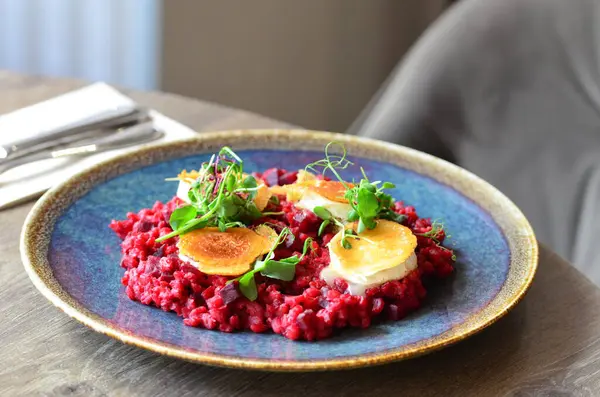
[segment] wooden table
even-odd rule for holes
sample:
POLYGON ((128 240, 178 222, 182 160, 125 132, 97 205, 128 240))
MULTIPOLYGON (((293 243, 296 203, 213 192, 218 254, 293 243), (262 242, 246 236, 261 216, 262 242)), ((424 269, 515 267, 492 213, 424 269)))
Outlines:
MULTIPOLYGON (((94 332, 72 320, 50 304, 34 289, 21 265, 18 243, 21 226, 32 203, 0 212, 0 322, 0 396, 62 395, 71 396, 246 396, 304 395, 352 396, 375 395, 456 396, 477 395, 600 395, 600 290, 569 264, 545 247, 541 247, 539 271, 529 293, 516 309, 487 330, 457 345, 421 358, 379 367, 341 372, 291 374, 254 372, 207 367, 160 356, 122 343, 94 332)), ((130 93, 134 99, 198 130, 256 127, 285 127, 286 124, 241 111, 182 97, 158 93, 130 93)), ((21 76, 0 72, 0 114, 82 86, 82 82, 21 76)))

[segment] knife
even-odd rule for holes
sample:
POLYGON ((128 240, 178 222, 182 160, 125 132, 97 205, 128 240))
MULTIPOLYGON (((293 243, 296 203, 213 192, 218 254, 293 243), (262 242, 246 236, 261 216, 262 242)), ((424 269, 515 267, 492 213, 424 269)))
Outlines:
POLYGON ((89 140, 77 146, 72 147, 62 146, 49 148, 33 153, 8 160, 4 163, 0 163, 0 174, 13 168, 21 165, 36 161, 55 158, 61 158, 75 156, 82 157, 110 150, 117 149, 149 142, 156 140, 164 136, 164 132, 155 129, 152 121, 120 129, 107 136, 100 139, 93 140, 89 140))
POLYGON ((0 144, 0 165, 10 160, 17 158, 49 148, 70 143, 97 135, 102 130, 106 131, 122 125, 139 122, 149 118, 148 110, 135 105, 130 106, 123 106, 114 108, 62 127, 50 130, 44 131, 35 136, 16 140, 7 144, 0 144))

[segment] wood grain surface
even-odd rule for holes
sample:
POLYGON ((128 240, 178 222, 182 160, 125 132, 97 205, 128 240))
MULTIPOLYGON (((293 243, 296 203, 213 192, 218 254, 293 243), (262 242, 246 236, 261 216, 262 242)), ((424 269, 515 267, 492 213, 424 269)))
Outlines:
MULTIPOLYGON (((600 395, 600 290, 569 264, 545 247, 541 247, 539 271, 528 295, 511 313, 483 332, 450 348, 413 360, 372 368, 340 372, 290 374, 233 370, 203 366, 165 357, 126 345, 90 330, 65 315, 49 303, 34 289, 21 265, 18 243, 21 226, 32 204, 28 203, 0 212, 0 377, 0 396, 277 396, 281 395, 324 396, 402 395, 413 396, 494 396, 505 395, 528 396, 600 395)), ((128 92, 134 99, 198 130, 258 127, 285 127, 286 124, 245 112, 168 94, 128 92)), ((0 71, 0 114, 71 90, 85 84, 77 81, 22 76, 0 71)))

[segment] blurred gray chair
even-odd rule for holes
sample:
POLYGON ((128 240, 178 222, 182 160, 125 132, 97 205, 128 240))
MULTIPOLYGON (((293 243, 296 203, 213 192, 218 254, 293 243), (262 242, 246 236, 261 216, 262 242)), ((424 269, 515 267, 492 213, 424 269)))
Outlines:
POLYGON ((600 285, 600 254, 595 252, 595 244, 600 235, 600 0, 461 0, 431 26, 393 73, 380 91, 350 129, 350 133, 386 140, 425 151, 461 165, 490 182, 506 194, 522 209, 533 225, 539 240, 573 262, 596 283, 600 285))

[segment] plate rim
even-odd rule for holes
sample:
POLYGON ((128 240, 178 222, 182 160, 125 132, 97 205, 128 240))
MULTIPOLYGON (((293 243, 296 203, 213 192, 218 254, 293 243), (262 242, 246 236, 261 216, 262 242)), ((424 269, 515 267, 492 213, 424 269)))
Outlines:
MULTIPOLYGON (((21 232, 20 243, 21 260, 30 279, 43 296, 69 316, 98 332, 129 344, 164 355, 199 363, 224 367, 276 371, 307 371, 347 369, 382 364, 420 356, 443 348, 463 340, 491 325, 505 315, 520 302, 531 285, 538 266, 539 248, 533 229, 521 211, 510 199, 489 183, 463 168, 428 154, 403 146, 373 139, 329 132, 298 129, 247 129, 207 132, 185 140, 147 145, 131 153, 122 154, 87 167, 49 190, 35 204, 27 216, 21 232), (84 308, 65 292, 52 274, 47 257, 49 236, 40 235, 39 224, 43 220, 49 235, 54 229, 54 223, 64 212, 66 208, 89 190, 79 194, 73 183, 93 173, 101 173, 111 165, 116 166, 137 155, 157 154, 168 149, 229 139, 240 140, 242 136, 250 141, 256 137, 258 144, 257 148, 280 150, 286 149, 277 146, 276 138, 298 143, 302 139, 323 142, 334 140, 344 142, 371 153, 384 153, 389 156, 418 161, 408 169, 446 185, 468 198, 485 211, 500 228, 509 245, 511 256, 507 278, 497 294, 478 312, 456 326, 440 334, 424 340, 379 352, 329 359, 307 360, 277 360, 237 357, 191 350, 155 339, 142 336, 113 325, 106 319, 84 308), (486 209, 486 205, 500 208, 509 215, 511 222, 501 221, 486 209), (449 181, 473 184, 475 198, 455 186, 448 185, 449 181), (62 199, 69 201, 66 207, 51 215, 45 209, 62 199), (500 297, 504 301, 491 313, 483 313, 500 297), (438 170, 444 175, 435 175, 417 170, 420 165, 427 171, 438 170), (274 142, 271 146, 265 144, 265 138, 273 138, 274 142), (523 272, 522 276, 514 280, 515 270, 523 272)), ((90 189, 103 181, 91 182, 90 189)), ((116 175, 121 175, 132 170, 126 170, 116 175)), ((357 156, 370 157, 358 152, 357 156)), ((175 154, 174 158, 187 156, 175 154)), ((142 163, 137 169, 148 165, 142 163)), ((159 159, 156 163, 168 159, 159 159)))

